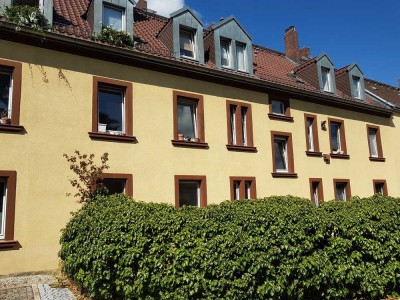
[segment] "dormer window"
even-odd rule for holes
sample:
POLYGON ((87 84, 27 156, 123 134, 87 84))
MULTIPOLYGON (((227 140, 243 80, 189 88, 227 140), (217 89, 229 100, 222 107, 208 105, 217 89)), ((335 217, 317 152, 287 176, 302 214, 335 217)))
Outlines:
POLYGON ((247 71, 246 66, 247 61, 246 56, 246 45, 239 43, 236 44, 236 49, 237 67, 238 71, 242 71, 245 72, 247 71))
POLYGON ((221 50, 221 66, 225 68, 232 68, 231 57, 231 49, 230 41, 226 40, 221 40, 220 46, 221 50))
POLYGON ((180 56, 186 58, 196 59, 195 50, 195 36, 193 31, 185 30, 181 29, 179 34, 180 38, 180 56))
POLYGON ((354 94, 354 98, 359 99, 361 99, 361 89, 360 78, 356 76, 353 76, 352 79, 353 88, 354 94))
POLYGON ((119 31, 123 31, 125 29, 124 26, 124 9, 119 8, 112 6, 104 4, 103 5, 103 25, 119 31))
POLYGON ((331 78, 330 69, 323 67, 321 69, 322 83, 323 87, 323 91, 328 92, 332 92, 332 82, 331 78))

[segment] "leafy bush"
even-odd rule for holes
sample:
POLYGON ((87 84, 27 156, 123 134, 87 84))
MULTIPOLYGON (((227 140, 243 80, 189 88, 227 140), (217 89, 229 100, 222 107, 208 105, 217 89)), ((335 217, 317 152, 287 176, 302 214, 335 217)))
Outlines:
POLYGON ((350 202, 329 202, 316 209, 309 200, 293 197, 274 197, 253 201, 227 202, 202 209, 187 207, 176 209, 169 205, 137 202, 122 195, 108 197, 99 196, 86 204, 71 220, 62 233, 60 256, 63 261, 63 271, 71 278, 81 283, 90 296, 102 299, 362 299, 379 299, 388 295, 397 295, 400 291, 400 199, 376 196, 365 199, 354 199, 350 202))
POLYGON ((133 47, 133 40, 129 33, 122 31, 116 30, 111 27, 107 26, 103 26, 101 32, 94 37, 93 38, 93 39, 119 47, 126 47, 130 48, 133 47))
POLYGON ((27 26, 39 31, 47 30, 51 28, 47 20, 39 9, 40 8, 27 5, 13 5, 11 6, 5 6, 4 8, 3 15, 9 22, 14 23, 20 26, 27 26))

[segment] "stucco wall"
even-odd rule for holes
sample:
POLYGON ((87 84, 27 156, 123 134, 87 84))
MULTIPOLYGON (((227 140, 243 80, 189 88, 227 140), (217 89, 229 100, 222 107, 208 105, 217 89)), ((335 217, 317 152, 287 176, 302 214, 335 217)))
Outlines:
MULTIPOLYGON (((75 199, 66 197, 66 192, 73 192, 67 179, 73 175, 61 154, 66 153, 71 154, 76 149, 86 153, 95 153, 98 159, 104 151, 110 154, 110 173, 133 173, 133 189, 134 199, 174 204, 174 175, 206 175, 208 203, 217 203, 230 198, 229 176, 256 176, 257 196, 262 197, 277 194, 293 194, 309 198, 309 177, 322 177, 325 200, 334 198, 332 178, 350 179, 352 195, 369 196, 373 194, 372 179, 387 179, 389 195, 399 196, 397 164, 398 129, 393 126, 398 122, 398 117, 392 120, 299 101, 291 99, 291 113, 295 120, 291 123, 268 119, 268 95, 260 93, 145 70, 8 42, 0 41, 0 58, 23 62, 21 110, 20 123, 26 130, 26 135, 0 133, 2 152, 0 159, 0 170, 17 170, 17 183, 15 237, 23 247, 18 250, 0 251, 0 274, 57 269, 60 231, 70 217, 70 213, 79 207, 75 199), (94 75, 133 82, 133 131, 138 140, 138 144, 131 144, 90 140, 88 135, 92 122, 92 84, 94 75), (205 138, 209 145, 207 150, 174 147, 171 143, 173 136, 173 89, 204 95, 205 138), (304 113, 317 114, 319 124, 329 116, 344 119, 349 160, 332 159, 328 165, 320 157, 307 157, 304 123, 304 113), (226 100, 249 101, 252 105, 254 144, 258 149, 257 153, 232 152, 226 149, 227 139, 226 100), (299 174, 297 179, 272 178, 271 130, 291 132, 293 137, 295 171, 299 174), (366 129, 366 123, 380 125, 385 162, 370 162, 366 129), (65 78, 60 76, 60 69, 65 78)), ((329 132, 321 130, 318 126, 320 148, 323 153, 329 153, 329 132)))

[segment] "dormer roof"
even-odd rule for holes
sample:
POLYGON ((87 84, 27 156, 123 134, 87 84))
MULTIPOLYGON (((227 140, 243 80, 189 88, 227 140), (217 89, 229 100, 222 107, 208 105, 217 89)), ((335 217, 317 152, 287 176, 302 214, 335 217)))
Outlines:
POLYGON ((170 17, 173 18, 174 18, 187 12, 188 12, 199 22, 202 27, 203 25, 203 23, 202 22, 195 12, 189 7, 185 5, 184 7, 170 14, 170 17))
POLYGON ((216 30, 217 29, 232 21, 236 23, 247 36, 251 41, 252 39, 252 37, 250 35, 244 28, 236 18, 232 15, 227 18, 225 18, 218 23, 214 25, 213 25, 212 29, 216 30))

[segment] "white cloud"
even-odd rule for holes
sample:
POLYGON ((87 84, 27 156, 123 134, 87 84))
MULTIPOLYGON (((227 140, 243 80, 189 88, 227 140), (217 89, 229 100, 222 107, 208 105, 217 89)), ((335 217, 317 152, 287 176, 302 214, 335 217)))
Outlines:
POLYGON ((148 8, 155 11, 159 14, 163 16, 168 17, 170 16, 170 14, 183 7, 185 3, 184 4, 184 0, 147 0, 148 6, 148 8))

